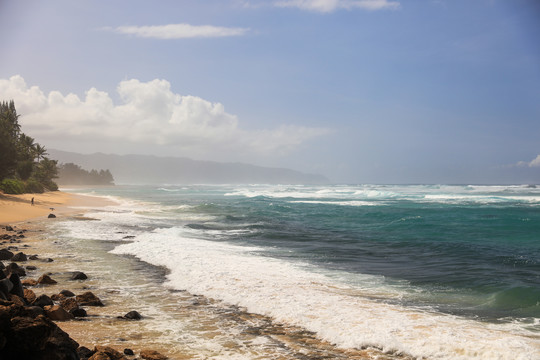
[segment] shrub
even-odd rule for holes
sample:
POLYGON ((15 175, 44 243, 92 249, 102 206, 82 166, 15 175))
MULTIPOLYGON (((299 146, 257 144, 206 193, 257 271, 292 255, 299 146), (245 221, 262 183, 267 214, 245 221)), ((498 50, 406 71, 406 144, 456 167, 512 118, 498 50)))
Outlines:
POLYGON ((19 180, 13 179, 4 179, 0 184, 0 188, 4 193, 9 194, 22 194, 24 193, 25 187, 24 183, 19 180))
POLYGON ((50 180, 43 182, 43 185, 47 191, 56 191, 58 190, 58 186, 54 181, 50 180))
POLYGON ((28 180, 25 185, 25 192, 30 193, 42 193, 44 192, 44 188, 43 184, 32 178, 28 180))

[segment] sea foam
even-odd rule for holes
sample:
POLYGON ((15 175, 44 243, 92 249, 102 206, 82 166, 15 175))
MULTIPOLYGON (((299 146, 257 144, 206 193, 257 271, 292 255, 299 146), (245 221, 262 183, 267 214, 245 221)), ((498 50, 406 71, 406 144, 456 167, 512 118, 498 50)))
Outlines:
POLYGON ((364 346, 374 346, 387 351, 403 352, 420 358, 457 359, 531 359, 540 357, 538 340, 527 336, 514 324, 491 324, 434 312, 424 309, 416 309, 370 300, 370 296, 381 290, 369 287, 362 288, 361 283, 370 283, 369 276, 359 275, 355 287, 335 279, 340 276, 311 271, 310 266, 257 255, 259 248, 252 246, 241 246, 189 237, 183 228, 157 228, 151 232, 139 234, 133 243, 120 245, 111 252, 118 254, 130 254, 152 264, 169 268, 166 286, 245 307, 248 311, 271 316, 278 321, 300 326, 315 332, 322 338, 345 348, 356 348, 364 346))

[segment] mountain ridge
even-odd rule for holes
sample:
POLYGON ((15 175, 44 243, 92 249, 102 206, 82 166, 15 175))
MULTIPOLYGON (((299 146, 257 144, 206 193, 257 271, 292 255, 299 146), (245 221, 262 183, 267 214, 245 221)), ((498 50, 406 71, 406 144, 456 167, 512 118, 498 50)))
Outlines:
POLYGON ((217 184, 263 183, 274 184, 322 184, 331 182, 325 176, 316 174, 309 174, 286 168, 274 168, 236 162, 222 162, 195 160, 185 157, 128 154, 129 155, 106 154, 99 152, 92 154, 82 154, 53 149, 48 149, 49 155, 60 163, 74 163, 88 170, 93 169, 109 169, 113 175, 116 184, 194 184, 198 183, 217 184))

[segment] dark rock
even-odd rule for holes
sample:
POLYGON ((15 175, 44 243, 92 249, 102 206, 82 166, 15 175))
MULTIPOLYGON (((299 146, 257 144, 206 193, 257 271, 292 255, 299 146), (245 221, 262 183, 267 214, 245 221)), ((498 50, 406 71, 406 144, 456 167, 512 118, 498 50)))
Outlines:
POLYGON ((38 260, 38 255, 31 255, 30 257, 29 255, 29 260, 38 260))
POLYGON ((26 312, 29 317, 34 318, 38 316, 39 315, 45 315, 45 313, 44 309, 38 306, 27 306, 29 307, 25 307, 26 312))
POLYGON ((133 350, 132 350, 128 348, 124 349, 123 353, 126 355, 130 356, 134 355, 134 354, 133 350))
POLYGON ((140 353, 140 355, 143 359, 148 360, 166 360, 169 358, 165 356, 156 351, 152 350, 142 350, 140 353))
POLYGON ((94 350, 95 352, 94 356, 99 353, 106 354, 110 360, 124 360, 125 358, 123 354, 112 348, 107 346, 101 346, 97 345, 99 346, 95 346, 94 350))
POLYGON ((24 268, 20 267, 18 264, 14 263, 11 263, 7 265, 5 270, 6 274, 16 274, 20 276, 26 276, 26 272, 24 268))
POLYGON ((51 305, 43 307, 48 318, 52 320, 61 321, 65 321, 70 320, 74 318, 74 316, 65 310, 65 309, 58 305, 51 305))
POLYGON ((38 284, 36 280, 32 279, 25 279, 21 281, 24 286, 36 286, 38 284))
POLYGON ((28 304, 32 304, 37 298, 36 294, 30 289, 24 289, 24 298, 28 304))
POLYGON ((104 306, 100 299, 91 292, 89 292, 89 291, 75 297, 80 306, 104 306))
POLYGON ((26 255, 24 253, 20 252, 16 254, 11 258, 11 261, 27 261, 28 259, 26 255))
POLYGON ((10 292, 13 288, 13 283, 7 278, 5 278, 0 280, 0 298, 5 299, 3 300, 8 300, 8 299, 10 292))
POLYGON ((91 357, 94 353, 93 351, 83 346, 82 346, 77 349, 77 352, 81 360, 85 360, 91 357))
POLYGON ((73 315, 75 317, 86 317, 87 315, 87 313, 85 309, 81 308, 76 308, 69 311, 69 313, 73 315))
POLYGON ((51 213, 48 215, 48 218, 56 218, 56 215, 55 215, 51 213))
POLYGON ((26 266, 26 270, 33 271, 37 270, 37 267, 36 266, 28 265, 30 266, 26 266))
POLYGON ((65 299, 65 296, 61 294, 54 294, 50 296, 53 301, 57 301, 57 302, 61 301, 65 299))
POLYGON ((86 280, 88 278, 86 274, 82 272, 78 271, 76 273, 75 271, 71 277, 71 280, 86 280))
POLYGON ((16 305, 23 306, 27 305, 26 304, 25 300, 23 298, 13 294, 9 294, 9 301, 10 301, 16 305))
POLYGON ((48 275, 47 274, 43 274, 38 280, 38 284, 56 284, 57 282, 48 275))
POLYGON ((46 258, 48 259, 45 259, 42 261, 47 262, 53 262, 54 260, 50 258, 46 258))
POLYGON ((54 304, 51 298, 48 296, 44 294, 38 296, 34 302, 31 304, 34 306, 38 306, 43 308, 43 307, 47 306, 54 305, 54 304))
POLYGON ((4 330, 2 334, 5 340, 5 345, 0 350, 0 359, 25 359, 46 360, 50 359, 67 360, 73 360, 78 359, 76 350, 79 345, 73 340, 53 322, 42 315, 39 315, 34 318, 27 315, 23 315, 26 311, 24 307, 14 305, 7 307, 3 307, 0 311, 0 327, 4 330))
POLYGON ((142 318, 141 314, 136 311, 131 311, 129 312, 123 316, 123 318, 131 320, 138 320, 142 319, 142 318))
POLYGON ((60 306, 62 306, 66 311, 71 312, 71 310, 73 310, 79 308, 79 305, 76 299, 74 298, 66 298, 60 302, 60 306))
POLYGON ((87 359, 90 360, 113 360, 104 352, 97 352, 89 358, 87 359))
POLYGON ((75 295, 74 293, 68 290, 64 290, 60 291, 60 293, 61 294, 68 298, 70 297, 74 297, 75 295))
POLYGON ((24 293, 22 285, 19 276, 15 273, 13 273, 9 278, 13 285, 13 287, 10 293, 18 296, 22 298, 24 298, 24 293))
POLYGON ((1 249, 0 252, 0 260, 8 260, 12 258, 14 254, 10 251, 6 249, 1 249))
POLYGON ((15 231, 12 226, 7 225, 5 228, 6 231, 15 231))

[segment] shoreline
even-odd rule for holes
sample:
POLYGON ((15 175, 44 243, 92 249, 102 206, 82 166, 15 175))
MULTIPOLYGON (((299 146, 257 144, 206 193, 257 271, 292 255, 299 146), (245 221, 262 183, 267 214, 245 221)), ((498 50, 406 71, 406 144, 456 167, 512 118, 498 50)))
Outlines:
POLYGON ((102 206, 112 205, 115 203, 105 198, 77 194, 62 191, 56 191, 37 194, 30 193, 18 195, 4 194, 0 192, 0 225, 8 225, 31 221, 37 221, 45 218, 52 213, 56 215, 59 214, 65 215, 77 211, 76 207, 102 206), (34 200, 34 205, 31 204, 33 198, 34 200))
MULTIPOLYGON (((212 339, 217 336, 231 337, 229 341, 232 353, 242 358, 253 359, 268 358, 262 353, 266 347, 277 353, 284 352, 278 359, 297 358, 301 354, 307 358, 366 359, 380 358, 385 359, 410 359, 405 355, 386 353, 376 348, 358 349, 341 349, 317 337, 314 333, 298 327, 277 323, 270 317, 248 312, 244 309, 201 296, 162 287, 167 270, 146 263, 133 257, 113 255, 107 252, 118 244, 104 243, 99 244, 99 257, 112 264, 96 263, 99 259, 92 259, 84 249, 73 248, 73 244, 54 240, 54 223, 59 220, 92 221, 83 215, 91 208, 95 210, 115 203, 105 198, 59 192, 40 197, 34 208, 29 204, 32 194, 20 196, 4 196, 0 205, 0 214, 10 212, 16 221, 9 222, 0 217, 2 224, 12 226, 17 230, 26 229, 27 236, 19 243, 2 245, 16 246, 18 251, 37 254, 40 259, 51 258, 52 262, 28 262, 24 265, 36 265, 37 269, 28 271, 24 279, 36 279, 42 274, 48 274, 59 283, 50 285, 24 286, 38 295, 52 296, 66 289, 78 295, 89 290, 104 302, 104 307, 85 307, 88 316, 64 321, 56 321, 57 325, 82 346, 92 349, 98 346, 109 346, 121 353, 124 348, 134 349, 137 353, 150 348, 173 359, 210 358, 221 358, 220 354, 197 352, 192 349, 181 349, 177 345, 160 342, 161 330, 139 328, 145 321, 168 320, 185 322, 187 329, 202 333, 203 338, 212 339), (140 293, 134 298, 119 286, 118 282, 132 282, 135 288, 147 285, 151 294, 140 293), (133 310, 140 312, 143 316, 142 323, 124 319, 122 315, 133 310), (88 280, 70 281, 70 276, 75 271, 82 271, 90 276, 88 280), (121 281, 112 275, 118 264, 124 264, 126 273, 121 281), (46 219, 49 205, 53 205, 60 219, 46 219), (95 267, 110 265, 109 276, 94 272, 95 267), (229 335, 217 334, 218 326, 228 329, 229 335), (15 203, 6 210, 6 201, 15 203), (158 296, 163 298, 161 302, 150 298, 158 296), (36 215, 32 208, 42 212, 36 215), (239 343, 244 349, 237 349, 239 343), (173 316, 166 316, 169 311, 173 316)), ((177 336, 189 336, 184 333, 177 336)))

